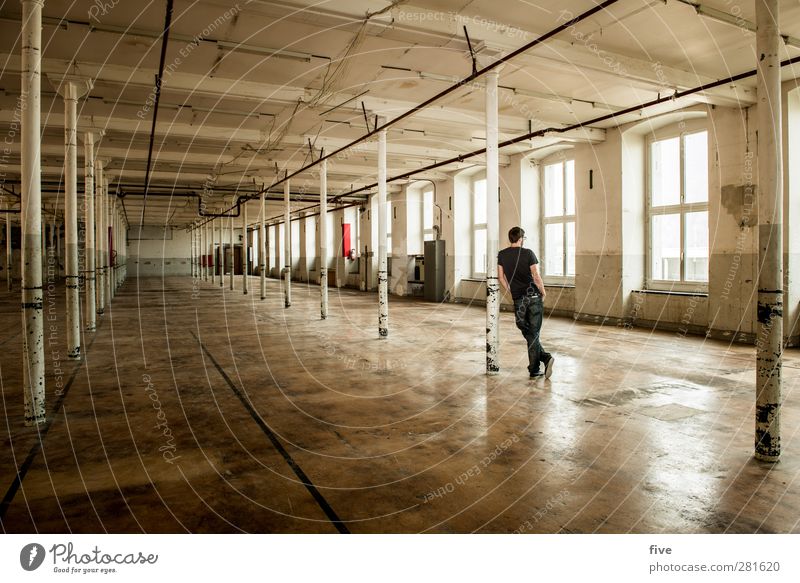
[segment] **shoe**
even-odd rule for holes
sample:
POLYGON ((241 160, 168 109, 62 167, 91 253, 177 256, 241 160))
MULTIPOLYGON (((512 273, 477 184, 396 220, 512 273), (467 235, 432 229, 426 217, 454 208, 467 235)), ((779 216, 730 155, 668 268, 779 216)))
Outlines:
POLYGON ((549 379, 552 375, 554 362, 554 357, 550 354, 548 359, 545 363, 545 368, 544 375, 545 379, 549 379))
POLYGON ((531 379, 538 378, 545 376, 545 372, 539 371, 537 371, 529 374, 531 379))

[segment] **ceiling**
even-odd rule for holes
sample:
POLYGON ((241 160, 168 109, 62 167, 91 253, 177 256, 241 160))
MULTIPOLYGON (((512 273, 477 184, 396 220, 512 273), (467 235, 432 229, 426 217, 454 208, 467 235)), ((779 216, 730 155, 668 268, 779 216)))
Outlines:
MULTIPOLYGON (((153 113, 147 105, 159 67, 166 0, 133 3, 116 0, 45 1, 43 12, 42 178, 44 208, 60 213, 63 205, 64 106, 55 89, 65 72, 93 79, 92 91, 78 103, 79 130, 103 131, 97 154, 107 160, 112 191, 122 194, 129 222, 183 227, 199 220, 197 195, 205 192, 207 212, 226 211, 238 196, 251 195, 318 158, 363 136, 377 115, 390 121, 471 74, 473 66, 464 27, 481 66, 530 42, 595 5, 591 0, 530 1, 520 0, 410 0, 174 1, 150 170, 150 197, 143 197, 153 113)), ((743 7, 728 0, 622 0, 514 58, 500 70, 500 140, 515 138, 534 128, 561 128, 755 68, 755 33, 725 21, 754 22, 752 2, 743 7)), ((484 91, 470 83, 389 128, 388 176, 404 174, 484 147, 484 91)), ((20 88, 21 3, 5 0, 0 5, 0 129, 8 137, 20 88)), ((341 201, 359 201, 366 193, 346 194, 377 180, 377 142, 373 138, 328 161, 328 197, 342 195, 341 201)), ((665 105, 659 111, 697 103, 754 104, 754 77, 665 105)), ((602 132, 575 132, 527 140, 501 150, 501 165, 512 156, 563 141, 602 140, 602 132)), ((304 208, 319 198, 316 167, 290 180, 294 208, 304 208)), ((800 2, 782 0, 780 33, 800 38, 800 2)), ((15 141, 6 157, 4 188, 19 194, 19 141, 15 141)), ((482 162, 476 157, 413 174, 415 178, 438 179, 451 171, 482 162)), ((282 184, 270 192, 267 218, 282 215, 282 184)), ((631 116, 587 125, 600 129, 623 122, 631 116)), ((797 57, 800 50, 787 43, 781 58, 797 57)), ((257 203, 250 203, 249 216, 257 220, 257 203)), ((83 164, 83 146, 79 145, 79 170, 83 164)), ((787 66, 784 77, 796 76, 787 66)))

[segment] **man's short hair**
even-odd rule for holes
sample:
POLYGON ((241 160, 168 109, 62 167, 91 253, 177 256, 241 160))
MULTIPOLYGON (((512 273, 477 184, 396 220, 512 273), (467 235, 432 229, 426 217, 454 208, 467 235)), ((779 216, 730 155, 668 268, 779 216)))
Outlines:
POLYGON ((513 244, 517 243, 521 239, 525 236, 525 231, 520 227, 514 227, 509 230, 508 237, 509 241, 513 244))

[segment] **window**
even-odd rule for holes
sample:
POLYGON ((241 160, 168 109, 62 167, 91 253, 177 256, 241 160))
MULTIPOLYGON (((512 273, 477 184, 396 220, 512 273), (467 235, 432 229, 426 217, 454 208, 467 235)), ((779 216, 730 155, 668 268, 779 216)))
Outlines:
POLYGON ((276 232, 275 225, 269 225, 267 231, 267 251, 269 260, 268 265, 268 269, 270 270, 278 266, 279 262, 277 261, 276 232))
POLYGON ((422 213, 423 241, 427 241, 434 240, 434 192, 432 188, 424 190, 422 196, 422 213))
POLYGON ((708 139, 706 130, 650 140, 648 148, 648 217, 649 239, 648 266, 648 287, 652 289, 696 290, 707 288, 709 247, 708 224, 708 139))
POLYGON ((485 177, 478 179, 473 179, 472 184, 472 261, 473 259, 472 274, 474 278, 486 278, 487 254, 487 202, 486 181, 485 177))
POLYGON ((259 231, 257 227, 251 231, 252 243, 252 247, 249 251, 252 261, 253 266, 259 266, 259 254, 260 250, 259 231))
POLYGON ((575 183, 574 160, 568 160, 544 165, 542 181, 543 205, 543 255, 542 274, 547 282, 570 283, 574 281, 575 271, 575 183))

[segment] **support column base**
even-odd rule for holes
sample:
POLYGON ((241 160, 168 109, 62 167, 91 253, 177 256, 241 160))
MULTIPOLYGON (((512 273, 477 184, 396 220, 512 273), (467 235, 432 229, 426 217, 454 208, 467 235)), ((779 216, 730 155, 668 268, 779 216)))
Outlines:
POLYGON ((761 454, 757 452, 754 454, 754 458, 759 461, 769 463, 776 463, 780 461, 780 455, 773 455, 761 454))

